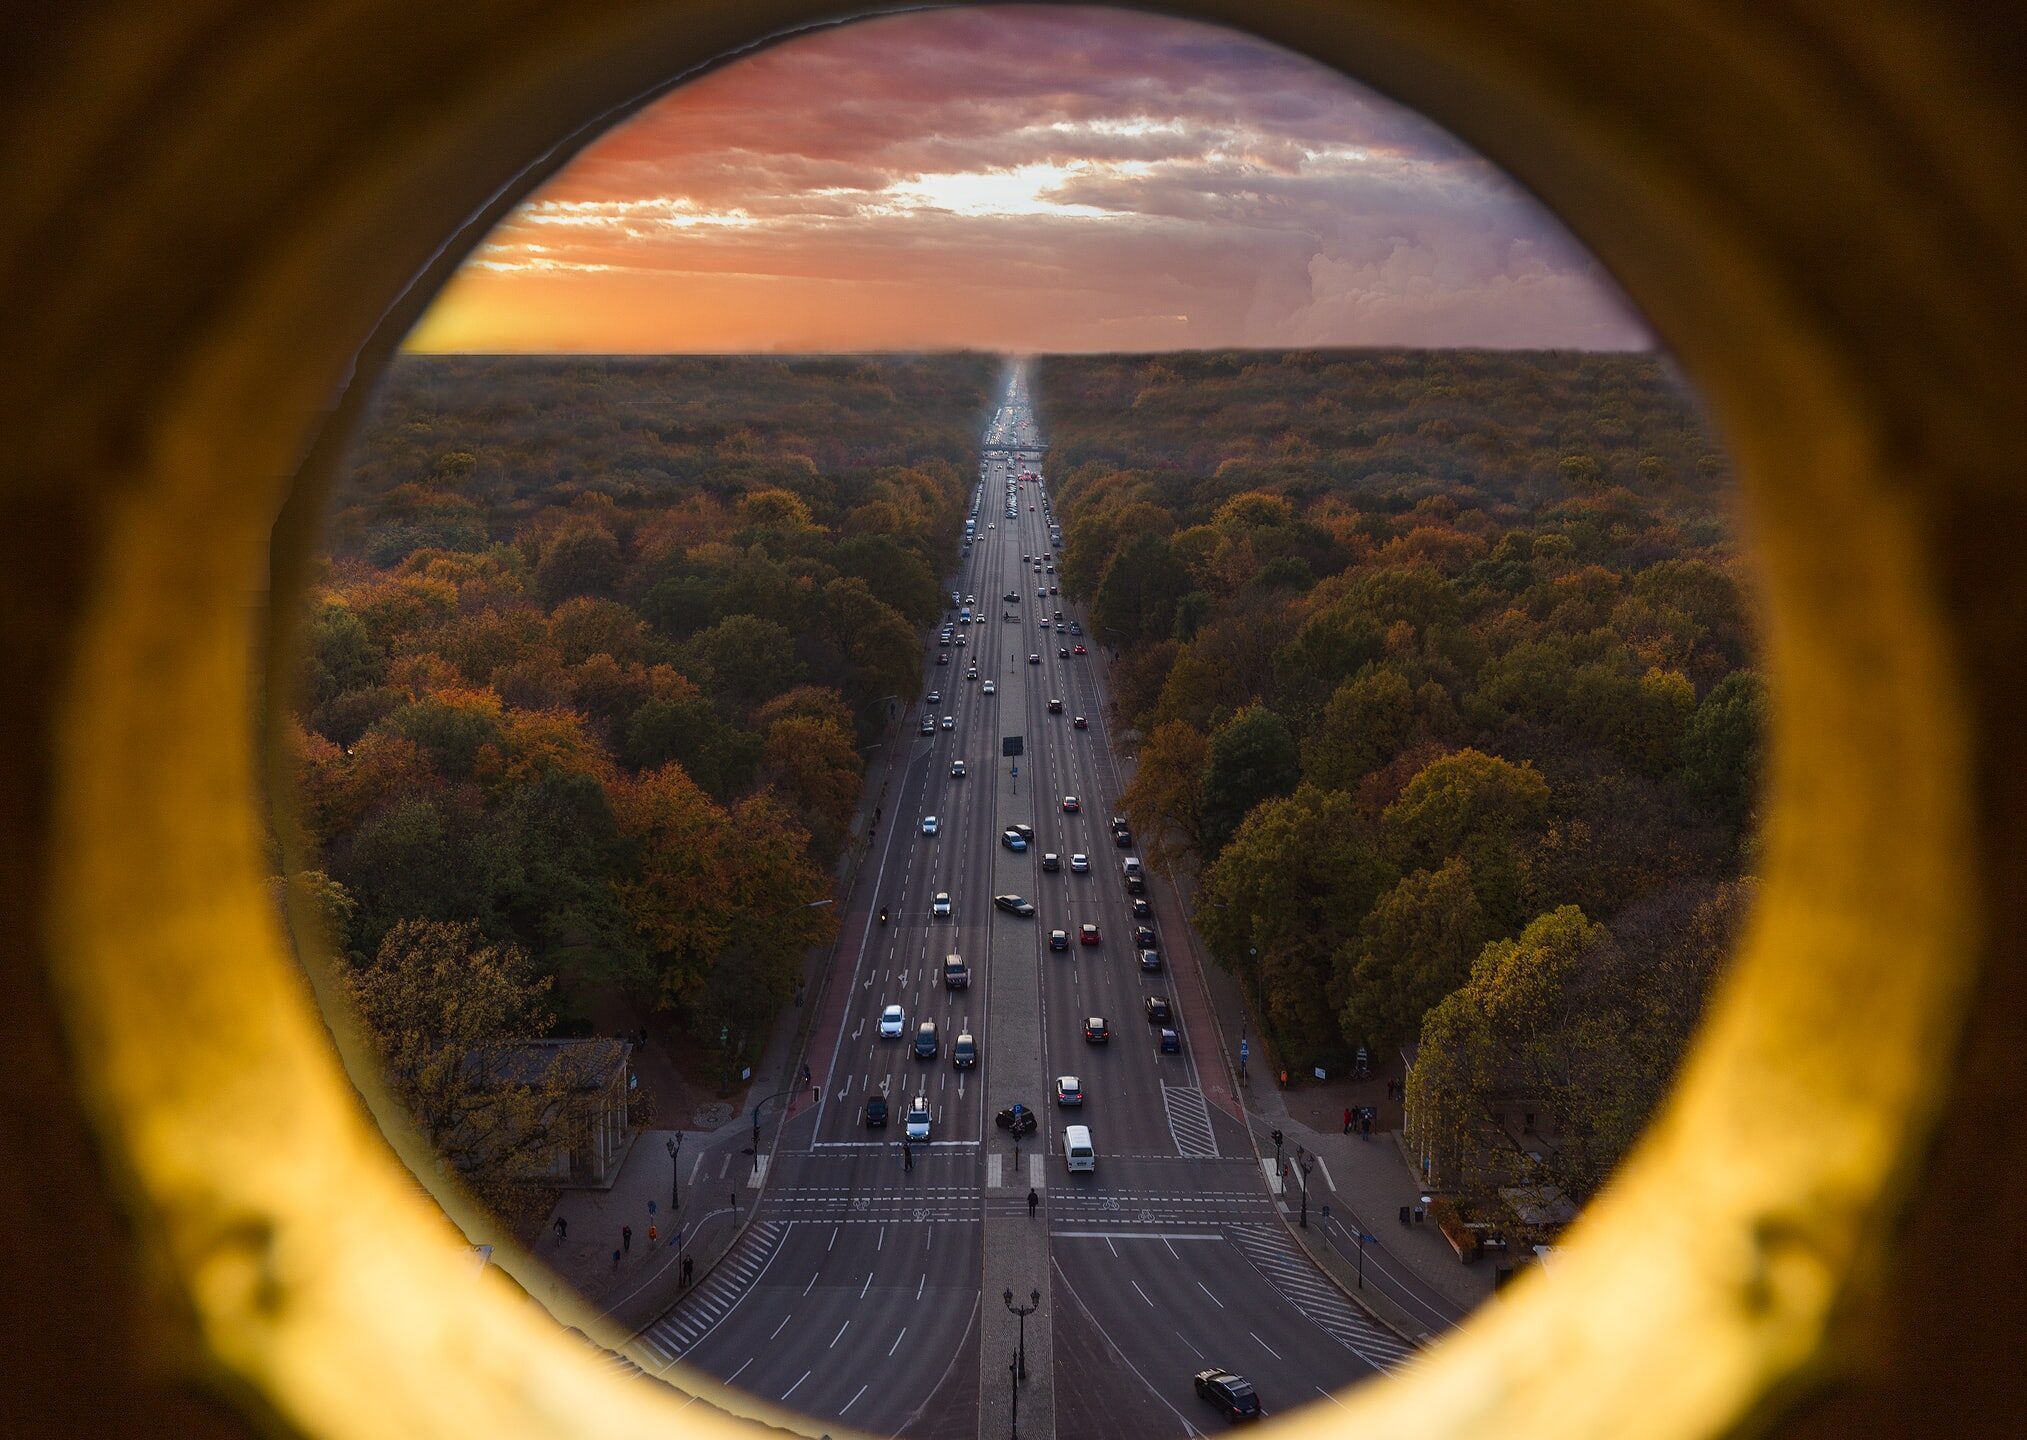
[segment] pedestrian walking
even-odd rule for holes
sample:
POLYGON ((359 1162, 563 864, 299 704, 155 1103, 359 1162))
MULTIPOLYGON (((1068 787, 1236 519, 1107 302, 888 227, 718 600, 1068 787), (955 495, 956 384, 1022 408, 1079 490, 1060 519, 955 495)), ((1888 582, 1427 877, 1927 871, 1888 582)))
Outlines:
POLYGON ((694 1272, 694 1258, 686 1253, 682 1260, 682 1283, 686 1288, 693 1282, 694 1272))
POLYGON ((613 1270, 616 1272, 619 1267, 621 1258, 621 1250, 615 1249, 612 1253, 613 1270))
POLYGON ((912 1149, 908 1143, 904 1141, 903 1148, 904 1166, 904 1170, 912 1172, 913 1164, 912 1149))
POLYGON ((567 1219, 559 1215, 554 1223, 554 1231, 559 1241, 567 1240, 567 1219))
POLYGON ((1031 1220, 1036 1217, 1040 1199, 1037 1189, 1031 1187, 1028 1197, 1028 1206, 1031 1220))
POLYGON ((629 1224, 622 1227, 622 1250, 630 1254, 632 1234, 633 1233, 629 1224))
POLYGON ((1354 1119, 1353 1112, 1350 1107, 1345 1107, 1343 1111, 1343 1128, 1342 1133, 1347 1134, 1351 1133, 1354 1119))

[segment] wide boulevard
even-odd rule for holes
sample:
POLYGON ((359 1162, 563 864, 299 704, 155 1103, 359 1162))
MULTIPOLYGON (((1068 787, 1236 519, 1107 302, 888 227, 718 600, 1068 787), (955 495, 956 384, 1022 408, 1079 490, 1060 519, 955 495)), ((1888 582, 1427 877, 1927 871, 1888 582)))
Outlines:
POLYGON ((1161 879, 1148 877, 1149 918, 1135 919, 1110 823, 1120 791, 1097 641, 1056 587, 1043 452, 1019 369, 985 437, 971 549, 951 583, 951 644, 930 643, 919 705, 910 713, 808 1052, 818 1100, 788 1121, 738 1203, 758 1203, 735 1250, 629 1346, 636 1363, 680 1386, 691 1366, 761 1402, 865 1431, 927 1437, 1005 1437, 1015 1417, 1025 1436, 1189 1436, 1226 1426, 1192 1388, 1196 1371, 1219 1366, 1250 1378, 1269 1414, 1312 1401, 1406 1359, 1409 1349, 1336 1290, 1293 1245, 1243 1126, 1195 969, 1173 963, 1181 912, 1161 879), (1096 1170, 1065 1170, 1064 1126, 1091 1128, 1096 1170), (1036 1111, 1040 1128, 1018 1140, 993 1119, 1016 1099, 1036 1111), (1148 997, 1168 1000, 1180 1049, 1162 1054, 1148 997), (918 1096, 930 1110, 930 1140, 903 1149, 904 1121, 918 1096), (1163 968, 1142 969, 1134 926, 1155 926, 1163 968), (943 967, 953 953, 970 966, 969 988, 945 988, 943 967), (1081 1081, 1081 1108, 1056 1107, 1056 1077, 1081 1081), (916 1027, 936 1023, 937 1057, 914 1058, 916 1027), (1032 901, 1032 918, 994 909, 1001 893, 1032 901), (1036 832, 1025 853, 1000 841, 1016 822, 1036 832), (958 1035, 975 1038, 975 1068, 952 1063, 958 1035), (880 1016, 900 1006, 902 1038, 881 1038, 880 1016), (885 1127, 867 1126, 870 1095, 887 1100, 885 1127), (1091 1017, 1105 1021, 1109 1043, 1086 1040, 1091 1017), (1024 1322, 1027 1380, 1016 1379, 1024 1322), (1068 932, 1068 949, 1048 948, 1054 929, 1068 932))

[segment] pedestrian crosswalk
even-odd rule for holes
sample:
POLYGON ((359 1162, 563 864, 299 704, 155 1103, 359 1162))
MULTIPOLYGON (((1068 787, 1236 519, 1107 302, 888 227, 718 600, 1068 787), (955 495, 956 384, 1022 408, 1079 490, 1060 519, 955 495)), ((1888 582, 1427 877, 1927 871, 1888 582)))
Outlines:
POLYGON ((1413 1357, 1415 1348, 1368 1316, 1318 1272, 1312 1262, 1300 1253, 1281 1225, 1227 1225, 1224 1234, 1283 1297, 1300 1312, 1378 1370, 1386 1371, 1398 1368, 1413 1357))
POLYGON ((1209 1111, 1201 1090, 1194 1087, 1171 1086, 1163 1084, 1162 1095, 1170 1131, 1179 1154, 1185 1158, 1217 1158, 1219 1153, 1209 1111))
POLYGON ((755 1285, 776 1256, 794 1221, 765 1220, 753 1223, 735 1245, 691 1292, 659 1319, 635 1336, 630 1348, 641 1365, 657 1372, 674 1363, 707 1334, 755 1285))

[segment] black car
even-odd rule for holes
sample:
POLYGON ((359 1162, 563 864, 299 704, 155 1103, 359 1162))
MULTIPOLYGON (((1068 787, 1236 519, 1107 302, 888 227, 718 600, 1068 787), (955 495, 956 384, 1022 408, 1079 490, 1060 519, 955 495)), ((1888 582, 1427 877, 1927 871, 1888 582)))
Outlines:
POLYGON ((1006 827, 1011 832, 1020 835, 1022 839, 1031 845, 1035 838, 1035 831, 1031 825, 1019 821, 1006 827))
POLYGON ((1109 828, 1115 832, 1128 828, 1128 821, 1126 817, 1114 814, 1109 820, 1109 828))
POLYGON ((1152 911, 1150 903, 1143 896, 1134 896, 1131 902, 1132 913, 1136 919, 1151 917, 1152 911))
POLYGON ((1058 698, 1051 698, 1047 704, 1048 713, 1053 714, 1059 714, 1063 713, 1063 702, 1058 698))
POLYGON ((1179 1033, 1174 1028, 1164 1027, 1158 1031, 1158 1051, 1163 1054, 1179 1054, 1181 1049, 1179 1033))
POLYGON ((1162 960, 1159 950, 1152 948, 1143 948, 1138 951, 1138 958, 1140 967, 1143 971, 1152 972, 1160 971, 1162 967, 1162 960))
MULTIPOLYGON (((1149 995, 1144 1000, 1145 1015, 1148 1022, 1165 1025, 1169 1024, 1173 1018, 1170 1002, 1165 996, 1149 995)), ((924 1022, 933 1026, 932 1022, 924 1022)))
POLYGON ((1257 1419, 1262 1413, 1257 1394, 1249 1381, 1234 1374, 1215 1369, 1208 1369, 1196 1373, 1195 1384, 1197 1394, 1223 1412, 1227 1418, 1235 1421, 1257 1419))
POLYGON ((941 1051, 936 1022, 932 1020, 924 1020, 918 1026, 913 1047, 913 1054, 917 1059, 934 1060, 941 1051))
POLYGON ((1114 830, 1114 837, 1115 845, 1119 848, 1133 848, 1133 837, 1129 829, 1123 828, 1114 830))
POLYGON ((882 1128, 888 1123, 888 1104, 885 1095, 877 1092, 867 1096, 864 1105, 865 1124, 870 1128, 882 1128))
POLYGON ((1065 646, 1059 646, 1058 650, 1059 658, 1064 659, 1069 659, 1069 649, 1065 646))
POLYGON ((1155 948, 1158 943, 1155 932, 1150 926, 1139 925, 1134 928, 1134 942, 1137 948, 1155 948))
POLYGON ((1033 904, 1018 895, 1007 894, 994 896, 994 903, 996 908, 1018 916, 1031 917, 1036 912, 1033 904))

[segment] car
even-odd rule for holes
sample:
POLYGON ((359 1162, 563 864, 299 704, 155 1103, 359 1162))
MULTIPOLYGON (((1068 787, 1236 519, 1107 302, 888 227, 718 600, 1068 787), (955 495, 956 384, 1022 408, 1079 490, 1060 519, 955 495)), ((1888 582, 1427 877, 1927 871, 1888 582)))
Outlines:
POLYGON ((1114 838, 1115 846, 1119 848, 1131 848, 1134 842, 1130 829, 1121 828, 1114 831, 1114 838))
POLYGON ((927 1142, 931 1136, 931 1115, 926 1095, 918 1095, 910 1107, 905 1120, 905 1136, 910 1141, 927 1142))
POLYGON ((996 685, 994 681, 990 680, 985 680, 982 685, 981 690, 981 695, 996 695, 996 685))
POLYGON ((1021 557, 1022 563, 1030 563, 1031 557, 1028 553, 1023 553, 1021 557))
POLYGON ((1071 854, 1069 865, 1072 873, 1083 874, 1089 872, 1089 863, 1088 856, 1081 852, 1071 854))
POLYGON ((1052 951, 1066 951, 1070 948, 1068 934, 1063 929, 1051 929, 1048 940, 1048 948, 1052 951))
POLYGON ((921 735, 932 736, 936 733, 936 727, 934 717, 926 715, 921 719, 919 730, 921 735))
POLYGON ((885 1007, 879 1020, 879 1035, 882 1040, 902 1038, 905 1021, 902 1007, 896 1003, 885 1007))
POLYGON ((1039 665, 1042 659, 1038 653, 1031 653, 1028 658, 1029 665, 1039 665))
POLYGON ((1132 914, 1137 918, 1148 918, 1152 916, 1152 909, 1150 904, 1144 896, 1134 896, 1131 900, 1131 906, 1132 914))
POLYGON ((1049 714, 1062 714, 1064 709, 1063 702, 1057 698, 1051 698, 1047 703, 1047 709, 1049 714))
POLYGON ((960 1069, 971 1068, 976 1065, 978 1056, 977 1042, 971 1032, 960 1032, 954 1042, 952 1055, 954 1067, 960 1069))
POLYGON ((1144 1000, 1145 1017, 1149 1023, 1168 1025, 1173 1019, 1171 1004, 1165 996, 1157 995, 1147 995, 1144 1000))
POLYGON ((966 778, 968 774, 966 761, 962 759, 957 759, 952 762, 949 773, 952 778, 959 779, 966 778))
POLYGON ((922 818, 920 825, 921 834, 925 836, 934 836, 939 833, 940 825, 939 817, 933 815, 927 815, 922 818))
POLYGON ((1137 952, 1140 967, 1143 971, 1152 972, 1159 972, 1162 968, 1162 961, 1159 949, 1151 948, 1139 948, 1137 952))
POLYGON ((936 918, 950 918, 952 911, 952 905, 951 898, 948 892, 936 892, 932 904, 932 915, 936 918))
POLYGON ((932 705, 939 704, 942 698, 940 690, 931 689, 925 696, 925 703, 932 705))
POLYGON ((1031 917, 1036 912, 1033 904, 1020 896, 1012 893, 994 896, 994 906, 1003 911, 1022 917, 1031 917))
POLYGON ((1010 829, 1002 833, 1001 842, 1004 847, 1015 853, 1023 853, 1029 848, 1027 839, 1014 830, 1010 829))
POLYGON ((879 1092, 873 1092, 866 1097, 863 1109, 865 1123, 868 1128, 883 1128, 888 1122, 888 1103, 884 1094, 879 1092))
MULTIPOLYGON (((1067 633, 1067 627, 1065 623, 1059 619, 1055 623, 1054 628, 1057 633, 1067 633)), ((1066 654, 1064 658, 1068 658, 1066 654)))
POLYGON ((936 664, 940 666, 947 666, 950 662, 949 654, 945 651, 939 650, 936 660, 936 664))
MULTIPOLYGON (((1070 656, 1069 648, 1058 646, 1058 655, 1060 659, 1068 659, 1070 656)), ((1060 631, 1061 627, 1059 624, 1058 628, 1060 631)))
POLYGON ((1144 948, 1154 948, 1158 943, 1155 933, 1152 927, 1144 925, 1137 925, 1134 931, 1134 942, 1137 947, 1144 948))
POLYGON ((1081 643, 1077 643, 1072 648, 1072 653, 1077 656, 1085 656, 1088 654, 1087 647, 1081 643))
POLYGON ((1220 1410, 1228 1419, 1236 1421, 1256 1419, 1262 1414, 1257 1394, 1250 1382, 1234 1374, 1214 1368, 1198 1372, 1195 1377, 1195 1388, 1198 1395, 1220 1410))
POLYGON ((1078 813, 1080 809, 1080 799, 1074 795, 1065 795, 1061 802, 1061 808, 1064 813, 1078 813))
POLYGON ((1109 818, 1109 828, 1115 832, 1128 828, 1128 819, 1122 815, 1115 814, 1109 818))
POLYGON ((1059 855, 1055 852, 1045 852, 1042 857, 1041 866, 1045 872, 1054 873, 1060 870, 1061 863, 1059 855))
POLYGON ((916 1059, 935 1059, 940 1052, 940 1044, 936 1022, 932 1020, 923 1020, 918 1024, 912 1049, 916 1059))
POLYGON ((967 594, 964 598, 964 605, 974 605, 976 602, 975 596, 967 594))
POLYGON ((1083 1032, 1086 1043, 1101 1044, 1109 1042, 1110 1036, 1109 1028, 1104 1018, 1100 1016, 1091 1016, 1084 1021, 1083 1032))
MULTIPOLYGON (((1046 587, 1039 587, 1036 592, 1038 598, 1047 599, 1047 594, 1046 587)), ((1046 626, 1048 623, 1046 618, 1042 623, 1046 626)))
POLYGON ((1055 595, 1060 593, 1057 585, 1052 584, 1048 587, 1050 595, 1055 595))
POLYGON ((1057 1077, 1054 1088, 1056 1102, 1059 1107, 1081 1107, 1084 1099, 1082 1087, 1079 1078, 1073 1075, 1057 1077))
POLYGON ((1071 623, 1071 633, 1080 636, 1083 634, 1081 623, 1073 620, 1071 623))
POLYGON ((979 677, 979 672, 974 663, 970 668, 967 669, 965 678, 969 681, 976 681, 979 677))
POLYGON ((1101 943, 1100 928, 1094 923, 1085 923, 1080 926, 1079 938, 1082 945, 1089 946, 1095 946, 1101 943))
POLYGON ((950 731, 954 729, 954 717, 949 715, 944 715, 941 719, 940 724, 940 728, 945 731, 950 731))
MULTIPOLYGON (((960 634, 954 638, 953 644, 962 647, 968 644, 967 636, 960 634)), ((973 623, 983 623, 981 621, 973 623)))
POLYGON ((1018 835, 1031 844, 1035 837, 1035 832, 1032 826, 1023 822, 1014 822, 1005 828, 1018 835))

